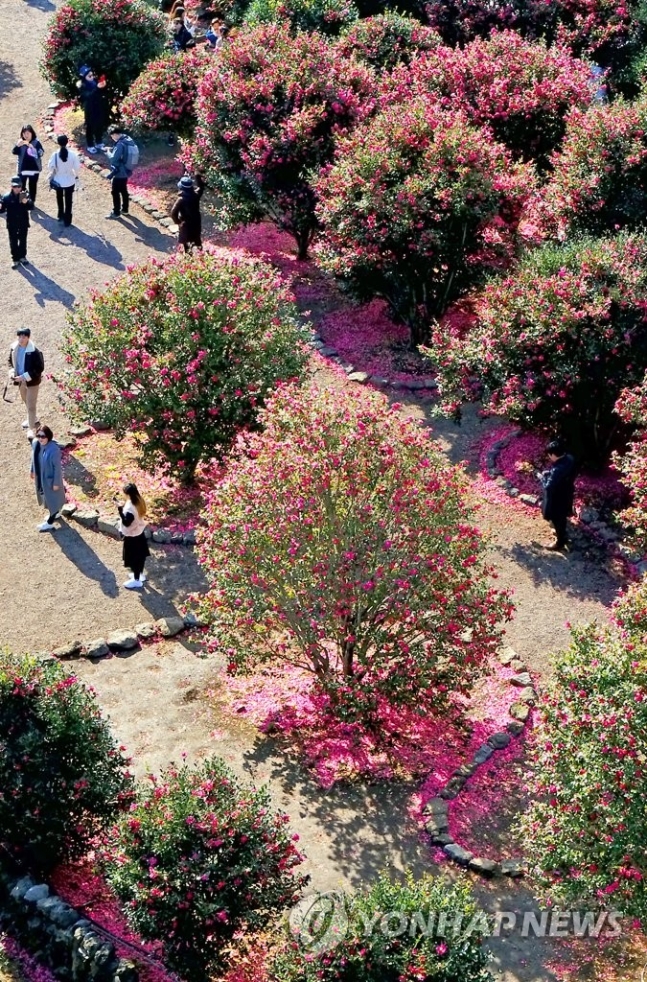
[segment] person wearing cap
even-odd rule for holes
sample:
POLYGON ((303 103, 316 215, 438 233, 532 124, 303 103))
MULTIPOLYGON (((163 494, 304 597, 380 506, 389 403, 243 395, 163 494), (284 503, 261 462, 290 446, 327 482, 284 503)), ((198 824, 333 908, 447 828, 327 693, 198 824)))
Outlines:
POLYGON ((10 376, 15 384, 19 384, 19 393, 27 409, 28 419, 22 424, 23 428, 27 428, 27 436, 31 441, 34 437, 34 430, 38 427, 37 416, 37 403, 39 388, 44 370, 44 359, 42 353, 31 340, 31 330, 27 327, 20 327, 17 331, 17 340, 12 344, 9 354, 9 360, 10 376))
POLYGON ((196 174, 194 180, 188 175, 183 176, 177 185, 180 193, 171 211, 171 218, 178 226, 178 244, 183 247, 185 252, 189 252, 192 247, 202 248, 200 200, 204 191, 204 181, 201 174, 196 174))
POLYGON ((85 64, 79 69, 80 80, 76 83, 79 90, 79 99, 84 112, 87 152, 92 155, 103 149, 102 135, 107 121, 107 111, 105 99, 106 81, 103 75, 97 80, 91 67, 85 64))
POLYGON ((546 453, 551 465, 539 478, 543 487, 542 515, 545 520, 552 522, 555 532, 555 540, 545 547, 551 551, 562 551, 567 543, 567 519, 573 515, 574 488, 577 469, 574 457, 566 452, 566 447, 562 439, 556 439, 547 444, 546 453))
POLYGON ((19 265, 27 265, 27 236, 30 225, 29 216, 29 211, 33 209, 33 203, 27 192, 23 190, 21 177, 17 176, 11 179, 11 191, 0 198, 0 214, 5 214, 6 218, 12 261, 12 268, 17 269, 19 265))

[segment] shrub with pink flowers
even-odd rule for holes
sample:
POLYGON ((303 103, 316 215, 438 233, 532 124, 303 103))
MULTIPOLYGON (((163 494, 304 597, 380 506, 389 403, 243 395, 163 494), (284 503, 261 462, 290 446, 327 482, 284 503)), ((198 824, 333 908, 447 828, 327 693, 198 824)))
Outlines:
POLYGON ((510 30, 495 33, 487 40, 477 39, 463 49, 440 46, 414 62, 409 69, 402 69, 386 82, 387 98, 408 101, 413 93, 427 92, 436 96, 444 108, 461 109, 473 124, 489 126, 497 140, 509 148, 516 159, 534 160, 541 170, 547 168, 549 155, 559 146, 564 135, 566 113, 572 107, 588 108, 593 94, 589 65, 558 46, 548 48, 542 42, 529 42, 510 30))
POLYGON ((316 31, 329 36, 337 36, 343 28, 357 20, 358 12, 352 0, 251 0, 244 17, 245 22, 253 27, 262 24, 288 22, 293 30, 309 32, 316 31))
POLYGON ((388 11, 383 14, 361 19, 344 30, 337 44, 337 49, 344 58, 355 57, 378 71, 389 71, 401 63, 408 64, 416 54, 436 48, 442 43, 438 34, 415 19, 393 11, 388 11))
POLYGON ((480 531, 471 525, 461 474, 447 466, 429 437, 413 420, 405 419, 377 393, 338 391, 333 399, 313 386, 280 388, 262 415, 263 432, 253 435, 208 499, 198 550, 209 585, 201 606, 214 624, 213 643, 227 655, 230 671, 245 670, 275 658, 310 671, 318 688, 329 696, 331 711, 347 719, 371 719, 381 698, 396 704, 426 704, 438 710, 451 692, 467 688, 500 638, 500 622, 511 614, 508 598, 490 586, 480 531))
POLYGON ((428 339, 431 322, 455 299, 488 272, 506 267, 516 253, 518 217, 533 184, 533 173, 529 165, 515 164, 506 148, 494 141, 489 131, 472 125, 462 113, 443 110, 432 96, 421 96, 393 105, 340 141, 334 163, 315 185, 320 198, 318 212, 325 234, 318 258, 323 268, 339 277, 358 299, 384 298, 398 319, 409 326, 413 345, 428 339))
POLYGON ((83 854, 91 841, 132 799, 133 781, 127 769, 128 761, 114 739, 92 693, 55 661, 40 662, 30 657, 17 658, 1 650, 0 655, 0 842, 17 861, 38 872, 47 872, 63 859, 83 854))
POLYGON ((79 68, 85 64, 90 65, 97 76, 105 75, 107 82, 107 92, 110 102, 122 99, 131 85, 149 61, 160 56, 167 42, 166 19, 143 0, 67 0, 58 9, 51 21, 45 41, 41 70, 56 95, 72 101, 78 97, 79 68))
POLYGON ((383 873, 371 888, 353 896, 325 894, 303 899, 299 907, 300 919, 292 917, 291 928, 299 928, 293 943, 280 952, 269 969, 269 982, 387 982, 494 982, 488 967, 490 956, 483 947, 483 938, 488 932, 489 919, 475 900, 466 879, 451 882, 441 877, 406 875, 405 881, 395 881, 383 873), (323 935, 322 951, 317 945, 323 935), (330 936, 335 945, 325 944, 330 936))
POLYGON ((532 802, 522 822, 521 831, 530 868, 542 898, 565 909, 615 909, 644 922, 647 915, 647 853, 644 840, 645 798, 647 791, 647 650, 644 627, 647 587, 644 581, 616 605, 617 628, 604 628, 594 625, 572 630, 571 646, 557 657, 554 674, 536 712, 531 754, 530 791, 532 802))
POLYGON ((208 69, 213 66, 213 54, 203 46, 175 54, 169 53, 148 65, 135 81, 120 108, 122 119, 129 128, 137 132, 156 131, 172 131, 185 138, 191 138, 196 124, 196 104, 199 82, 208 69))
POLYGON ((198 463, 223 456, 241 428, 255 425, 258 411, 269 391, 281 380, 299 377, 306 363, 305 337, 288 288, 268 263, 213 248, 196 253, 152 258, 132 268, 69 315, 69 325, 63 348, 70 369, 61 383, 71 415, 78 420, 101 420, 113 427, 117 440, 131 430, 139 440, 142 466, 150 470, 161 465, 185 481, 191 481, 198 463))
POLYGON ((575 109, 569 114, 562 152, 553 159, 554 172, 538 203, 539 224, 550 234, 564 236, 581 234, 602 235, 624 228, 631 229, 643 227, 647 211, 647 97, 643 96, 633 104, 618 100, 610 105, 592 107, 587 111, 575 109))
POLYGON ((441 325, 435 332, 429 353, 437 367, 445 411, 457 412, 461 399, 482 398, 485 410, 551 433, 562 433, 583 460, 595 464, 607 459, 621 424, 613 408, 622 388, 640 383, 647 367, 647 240, 638 234, 603 240, 583 240, 562 246, 550 244, 530 254, 510 277, 491 282, 476 301, 477 320, 466 332, 441 325))
POLYGON ((294 904, 303 885, 303 878, 293 872, 302 859, 288 828, 288 816, 272 810, 268 790, 244 786, 220 759, 212 758, 195 767, 171 767, 158 777, 150 775, 150 787, 140 788, 136 802, 108 836, 101 855, 109 883, 125 905, 126 915, 144 940, 161 940, 167 964, 185 979, 203 981, 226 961, 226 950, 240 930, 258 931, 281 910, 294 904))
POLYGON ((369 68, 342 58, 319 34, 298 33, 294 38, 288 26, 271 24, 239 32, 221 52, 218 62, 201 83, 198 104, 198 126, 191 158, 193 167, 208 175, 210 185, 221 194, 220 222, 232 226, 251 223, 266 218, 295 237, 300 259, 305 257, 316 230, 314 178, 332 158, 337 138, 350 130, 367 111, 376 80, 369 68))
POLYGON ((623 511, 621 518, 631 529, 631 538, 635 545, 643 549, 647 549, 647 374, 639 385, 622 391, 615 407, 617 413, 623 421, 634 430, 632 437, 624 451, 615 455, 614 463, 623 476, 623 480, 631 495, 631 502, 629 507, 623 511))

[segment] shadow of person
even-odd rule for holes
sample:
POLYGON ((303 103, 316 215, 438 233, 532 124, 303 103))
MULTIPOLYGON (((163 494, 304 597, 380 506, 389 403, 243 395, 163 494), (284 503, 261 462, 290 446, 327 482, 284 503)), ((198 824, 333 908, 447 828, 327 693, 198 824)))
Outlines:
POLYGON ((82 249, 90 258, 99 263, 120 271, 125 269, 120 251, 100 234, 90 235, 73 224, 69 227, 65 227, 50 216, 41 212, 38 217, 38 224, 44 228, 49 234, 51 239, 63 247, 76 247, 82 249))
POLYGON ((57 543, 65 556, 81 573, 89 579, 96 581, 104 595, 111 598, 115 598, 119 592, 116 576, 114 572, 108 569, 91 547, 85 541, 79 532, 65 522, 61 522, 60 527, 53 536, 53 541, 57 543))
POLYGON ((63 458, 64 464, 65 481, 66 485, 74 486, 81 489, 84 495, 92 499, 98 495, 97 482, 96 476, 82 464, 80 460, 71 453, 65 453, 63 458))
POLYGON ((28 266, 19 268, 21 273, 30 283, 34 291, 34 298, 39 306, 44 307, 47 301, 60 303, 67 308, 71 308, 75 300, 75 296, 43 273, 30 261, 28 266))
POLYGON ((27 5, 35 8, 44 12, 52 13, 56 9, 55 4, 50 0, 26 0, 27 5))
MULTIPOLYGON (((16 75, 13 65, 0 60, 0 92, 7 94, 12 90, 21 86, 20 78, 16 75)), ((50 9, 55 9, 52 3, 50 9)))
POLYGON ((176 246, 176 237, 165 234, 154 227, 146 224, 132 214, 132 212, 122 216, 121 221, 136 233, 136 241, 141 243, 158 251, 167 253, 173 251, 176 246))

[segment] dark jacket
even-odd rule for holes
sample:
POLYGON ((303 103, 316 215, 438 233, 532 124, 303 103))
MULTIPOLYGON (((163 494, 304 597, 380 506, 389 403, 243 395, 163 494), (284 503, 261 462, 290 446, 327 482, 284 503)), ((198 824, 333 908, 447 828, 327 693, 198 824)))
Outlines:
POLYGON ((117 141, 113 150, 107 153, 110 163, 110 178, 127 178, 131 176, 132 172, 127 166, 128 154, 127 145, 129 141, 132 142, 132 138, 123 134, 117 141))
POLYGON ((183 24, 177 33, 173 32, 171 36, 171 46, 174 52, 186 51, 187 49, 195 46, 195 40, 184 24, 183 24))
MULTIPOLYGON (((31 377, 24 384, 28 387, 36 386, 40 384, 44 370, 44 358, 42 353, 30 340, 25 350, 23 374, 27 374, 31 377)), ((15 372, 16 366, 16 351, 18 347, 17 341, 12 344, 9 353, 8 364, 15 372)))
POLYGON ((23 231, 30 227, 29 212, 34 206, 32 201, 29 197, 27 202, 23 203, 20 195, 11 191, 0 199, 0 214, 6 213, 7 219, 7 227, 9 231, 23 231))
POLYGON ((106 104, 106 91, 105 87, 99 87, 97 83, 93 83, 92 87, 82 94, 84 112, 86 125, 90 125, 95 132, 99 133, 103 131, 107 123, 108 115, 106 104))
POLYGON ((542 513, 544 519, 551 521, 569 517, 573 515, 574 486, 576 474, 576 466, 574 458, 569 454, 563 454, 542 477, 543 490, 542 513))
POLYGON ((182 245, 192 243, 201 244, 201 224, 200 201, 204 189, 202 185, 195 189, 182 190, 171 211, 171 218, 179 227, 178 241, 182 245))
POLYGON ((14 145, 12 153, 18 156, 17 172, 18 176, 22 176, 23 169, 28 171, 36 169, 39 173, 42 169, 42 158, 44 154, 44 149, 38 139, 33 139, 29 145, 35 150, 35 155, 28 155, 28 145, 14 145))

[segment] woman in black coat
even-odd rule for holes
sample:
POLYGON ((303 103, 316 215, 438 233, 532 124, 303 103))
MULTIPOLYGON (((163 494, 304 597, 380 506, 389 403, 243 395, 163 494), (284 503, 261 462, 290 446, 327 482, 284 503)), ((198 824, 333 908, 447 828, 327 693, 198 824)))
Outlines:
POLYGON ((194 245, 197 249, 202 247, 200 202, 204 189, 204 182, 201 174, 196 174, 194 180, 186 174, 178 184, 180 194, 171 211, 171 218, 178 226, 178 244, 183 246, 185 252, 189 252, 194 245))
POLYGON ((42 158, 44 154, 44 149, 41 144, 32 125, 27 123, 21 130, 20 138, 12 150, 13 154, 18 156, 17 174, 21 179, 23 191, 29 186, 29 197, 34 205, 36 200, 38 179, 42 168, 42 158))

